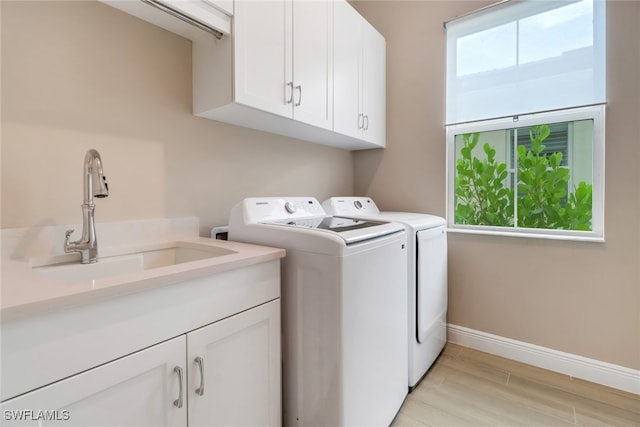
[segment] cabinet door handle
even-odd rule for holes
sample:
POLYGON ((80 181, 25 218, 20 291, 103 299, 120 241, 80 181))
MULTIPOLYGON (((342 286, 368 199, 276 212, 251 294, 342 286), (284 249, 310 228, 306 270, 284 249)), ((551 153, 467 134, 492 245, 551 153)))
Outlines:
POLYGON ((358 116, 358 129, 360 130, 364 128, 364 116, 361 112, 358 116))
POLYGON ((368 115, 364 115, 363 120, 363 128, 365 131, 368 130, 369 124, 369 120, 368 115))
POLYGON ((294 90, 293 82, 288 82, 287 84, 286 82, 285 93, 286 104, 290 104, 293 102, 294 90), (289 88, 289 95, 287 98, 287 88, 289 88))
POLYGON ((195 358, 195 361, 198 365, 200 372, 200 387, 199 387, 194 391, 200 396, 204 396, 205 384, 204 363, 203 358, 199 356, 195 358))
POLYGON ((173 403, 176 407, 181 408, 183 407, 183 370, 180 366, 175 366, 173 371, 177 374, 179 383, 179 393, 178 397, 173 403))
POLYGON ((301 85, 298 85, 294 87, 299 90, 299 95, 298 102, 293 106, 299 106, 301 105, 302 95, 302 90, 301 85))

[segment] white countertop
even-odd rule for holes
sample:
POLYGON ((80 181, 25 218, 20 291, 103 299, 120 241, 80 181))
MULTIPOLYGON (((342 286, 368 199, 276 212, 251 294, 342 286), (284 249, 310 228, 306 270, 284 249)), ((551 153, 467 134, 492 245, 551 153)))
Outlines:
MULTIPOLYGON (((0 315, 3 322, 99 301, 103 299, 116 297, 212 275, 255 264, 279 259, 285 256, 285 250, 234 242, 205 238, 182 233, 177 239, 160 241, 140 240, 133 245, 123 246, 108 245, 99 251, 99 257, 106 257, 172 247, 178 242, 192 243, 233 251, 232 253, 205 259, 160 267, 93 280, 80 281, 76 283, 71 283, 52 280, 39 273, 33 267, 55 258, 76 259, 79 264, 79 254, 39 254, 35 256, 11 257, 3 256, 1 268, 0 297, 0 315)), ((3 247, 3 253, 15 252, 3 247)), ((177 237, 169 235, 162 235, 157 237, 177 237)))

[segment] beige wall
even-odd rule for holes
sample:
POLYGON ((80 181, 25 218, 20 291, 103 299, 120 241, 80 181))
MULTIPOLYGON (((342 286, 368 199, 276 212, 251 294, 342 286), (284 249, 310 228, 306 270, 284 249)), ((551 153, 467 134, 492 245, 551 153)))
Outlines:
MULTIPOLYGON (((190 42, 102 4, 91 2, 10 2, 0 1, 2 17, 2 131, 1 136, 2 228, 81 222, 81 166, 85 151, 93 146, 101 152, 112 195, 97 202, 97 220, 107 221, 192 215, 200 217, 202 235, 212 226, 225 223, 231 205, 248 195, 313 195, 321 200, 335 194, 370 194, 383 208, 445 214, 444 77, 444 38, 443 21, 487 3, 480 1, 356 2, 356 6, 387 38, 387 149, 356 153, 354 182, 352 153, 192 117, 191 112, 190 42)), ((640 29, 640 2, 612 2, 609 7, 609 104, 607 113, 606 244, 592 244, 450 234, 450 295, 449 318, 451 323, 640 370, 640 177, 637 164, 640 157, 640 29)))
MULTIPOLYGON (((640 370, 640 177, 638 163, 640 159, 640 32, 640 1, 613 1, 608 4, 608 102, 606 128, 606 243, 600 244, 454 234, 449 234, 449 319, 451 323, 502 336, 640 370)), ((355 193, 371 195, 383 208, 445 214, 445 135, 444 128, 445 76, 445 42, 444 21, 489 3, 478 1, 356 1, 355 6, 387 39, 387 148, 384 153, 375 151, 357 153, 355 157, 355 193)))
POLYGON ((243 197, 256 195, 309 195, 322 199, 337 194, 350 194, 353 190, 353 156, 350 152, 277 136, 194 117, 191 113, 191 42, 103 4, 91 1, 71 2, 1 2, 2 24, 2 160, 2 228, 81 223, 82 183, 82 164, 86 150, 93 147, 101 153, 111 192, 110 198, 97 200, 96 219, 107 222, 136 219, 193 216, 201 218, 201 234, 206 235, 213 225, 226 224, 230 208, 243 197))

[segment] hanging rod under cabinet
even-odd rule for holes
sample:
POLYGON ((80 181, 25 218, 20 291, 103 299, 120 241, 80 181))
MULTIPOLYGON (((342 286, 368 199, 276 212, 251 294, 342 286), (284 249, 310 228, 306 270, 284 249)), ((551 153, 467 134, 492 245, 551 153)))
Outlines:
POLYGON ((140 0, 145 3, 150 5, 181 20, 187 23, 212 34, 218 39, 221 39, 224 34, 221 32, 192 18, 173 8, 167 5, 156 0, 140 0))

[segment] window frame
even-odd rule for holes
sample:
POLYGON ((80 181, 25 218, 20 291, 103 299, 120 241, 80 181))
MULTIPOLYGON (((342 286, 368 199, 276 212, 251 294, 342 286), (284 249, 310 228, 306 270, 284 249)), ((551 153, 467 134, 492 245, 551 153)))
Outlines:
POLYGON ((604 209, 605 189, 604 185, 605 151, 605 104, 548 112, 479 121, 446 126, 446 198, 446 209, 447 227, 449 232, 552 239, 604 242, 604 209), (593 120, 593 145, 592 150, 593 168, 592 183, 593 187, 592 198, 592 231, 587 231, 552 229, 536 229, 520 227, 513 227, 455 224, 455 174, 456 170, 455 135, 479 132, 484 132, 555 123, 579 121, 580 120, 593 120))

